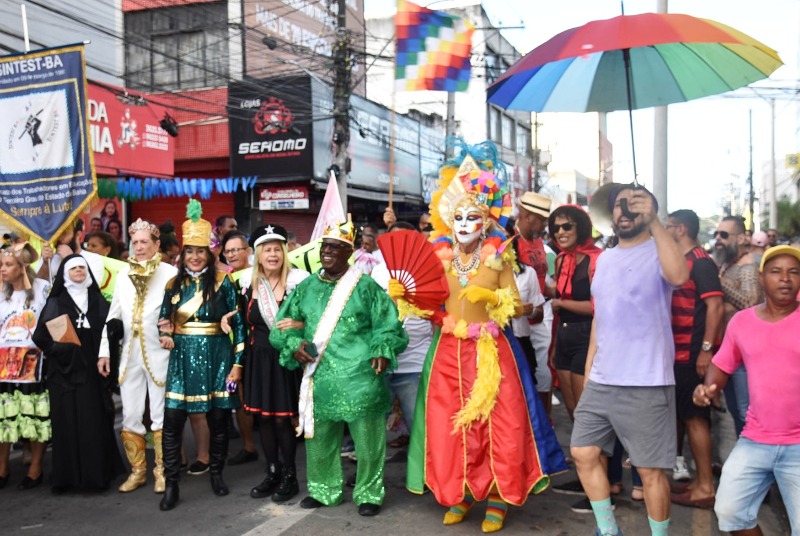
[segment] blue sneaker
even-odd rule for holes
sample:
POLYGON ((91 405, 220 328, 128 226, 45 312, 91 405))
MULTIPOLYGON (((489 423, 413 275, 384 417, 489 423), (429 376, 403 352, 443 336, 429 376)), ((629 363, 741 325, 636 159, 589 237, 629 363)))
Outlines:
MULTIPOLYGON (((597 526, 594 535, 595 536, 604 536, 602 532, 600 530, 597 526)), ((618 528, 616 534, 610 536, 623 536, 622 530, 618 528)))

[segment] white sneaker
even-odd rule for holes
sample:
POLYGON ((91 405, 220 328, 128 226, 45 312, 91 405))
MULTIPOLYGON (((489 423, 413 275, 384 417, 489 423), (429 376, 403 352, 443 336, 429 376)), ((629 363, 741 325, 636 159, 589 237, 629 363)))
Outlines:
POLYGON ((676 461, 675 467, 673 469, 673 479, 677 481, 686 481, 690 480, 691 476, 683 456, 677 456, 676 461))
POLYGON ((553 394, 551 400, 551 404, 553 407, 561 405, 561 401, 553 394))

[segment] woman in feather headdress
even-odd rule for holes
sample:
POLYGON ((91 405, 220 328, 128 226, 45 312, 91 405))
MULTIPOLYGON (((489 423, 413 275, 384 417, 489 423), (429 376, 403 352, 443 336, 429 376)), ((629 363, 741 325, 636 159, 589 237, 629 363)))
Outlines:
POLYGON ((433 319, 442 323, 428 354, 420 385, 409 453, 407 488, 419 494, 427 484, 440 504, 450 507, 443 521, 446 526, 462 522, 475 500, 489 499, 482 530, 487 533, 502 529, 508 504, 522 505, 531 492, 538 493, 549 487, 549 474, 567 469, 561 451, 535 391, 524 355, 510 331, 509 320, 522 312, 513 273, 515 258, 502 230, 512 209, 511 198, 502 180, 495 175, 496 147, 489 142, 476 147, 463 146, 460 157, 441 168, 439 184, 430 204, 433 229, 431 239, 445 269, 450 291, 442 312, 434 312, 433 319))

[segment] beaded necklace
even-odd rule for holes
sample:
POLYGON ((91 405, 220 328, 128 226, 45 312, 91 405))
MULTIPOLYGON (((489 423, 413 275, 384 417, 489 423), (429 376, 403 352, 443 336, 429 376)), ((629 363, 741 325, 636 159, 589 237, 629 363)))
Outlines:
POLYGON ((466 265, 461 259, 460 248, 457 244, 454 257, 451 263, 451 273, 457 277, 462 287, 465 287, 470 279, 478 273, 478 268, 480 264, 481 243, 478 243, 468 263, 466 265))

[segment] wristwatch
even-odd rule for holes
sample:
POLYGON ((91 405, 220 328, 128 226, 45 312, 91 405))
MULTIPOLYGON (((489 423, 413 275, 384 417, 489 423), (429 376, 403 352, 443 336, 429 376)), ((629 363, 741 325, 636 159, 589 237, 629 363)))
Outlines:
POLYGON ((701 346, 701 350, 705 352, 708 352, 712 350, 712 343, 708 341, 703 341, 701 346))

